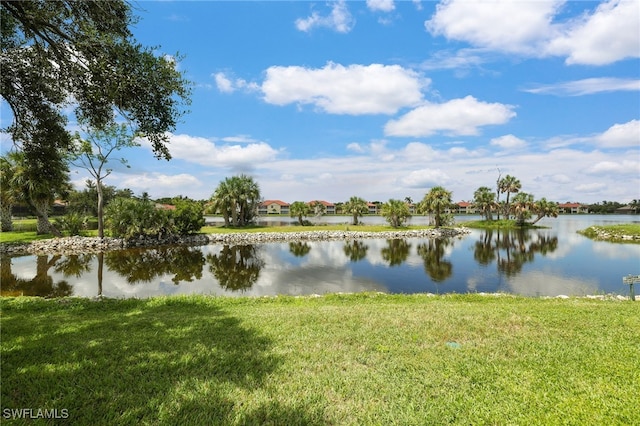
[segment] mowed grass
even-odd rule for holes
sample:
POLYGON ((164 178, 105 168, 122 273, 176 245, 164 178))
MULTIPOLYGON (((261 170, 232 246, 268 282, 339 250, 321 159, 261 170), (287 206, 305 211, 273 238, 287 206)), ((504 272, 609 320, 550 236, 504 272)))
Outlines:
POLYGON ((531 425, 640 424, 638 393, 640 386, 640 303, 583 299, 539 299, 505 296, 457 295, 442 296, 358 294, 317 297, 231 298, 197 296, 126 300, 2 298, 2 340, 1 349, 2 409, 27 408, 68 409, 69 418, 55 422, 79 425, 118 424, 177 425, 381 425, 498 424, 531 425))

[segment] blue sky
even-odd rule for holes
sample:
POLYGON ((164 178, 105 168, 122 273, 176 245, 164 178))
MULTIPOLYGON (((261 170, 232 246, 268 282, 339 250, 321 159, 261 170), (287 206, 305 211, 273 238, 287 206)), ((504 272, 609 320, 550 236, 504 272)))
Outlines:
MULTIPOLYGON (((159 46, 158 54, 183 54, 178 66, 195 85, 190 110, 171 137, 172 161, 156 160, 147 145, 122 152, 133 166, 129 169, 116 168, 106 183, 131 189, 137 194, 147 191, 154 198, 181 194, 198 199, 209 198, 220 180, 241 172, 255 177, 265 199, 346 201, 353 194, 371 201, 410 197, 417 201, 436 184, 453 191, 454 201, 470 200, 479 186, 494 187, 499 172, 519 177, 523 191, 555 201, 595 202, 604 200, 629 201, 640 198, 640 3, 636 1, 489 1, 369 1, 135 2, 139 23, 132 29, 137 40, 146 45, 159 46)), ((81 188, 86 176, 80 171, 71 176, 81 188)))

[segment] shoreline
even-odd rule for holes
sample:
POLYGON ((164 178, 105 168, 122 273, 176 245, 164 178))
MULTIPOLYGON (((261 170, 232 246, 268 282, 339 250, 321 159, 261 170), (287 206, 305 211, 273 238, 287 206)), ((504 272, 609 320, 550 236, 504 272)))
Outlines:
POLYGON ((357 231, 302 231, 280 232, 243 232, 189 235, 191 236, 170 236, 163 238, 151 238, 147 237, 131 240, 108 237, 103 238, 78 236, 47 239, 18 244, 0 243, 0 255, 36 255, 96 253, 117 250, 172 245, 191 245, 228 244, 242 245, 287 242, 328 241, 345 241, 376 238, 389 239, 412 238, 447 238, 460 237, 471 233, 469 229, 463 227, 449 228, 410 230, 396 230, 371 232, 357 231))

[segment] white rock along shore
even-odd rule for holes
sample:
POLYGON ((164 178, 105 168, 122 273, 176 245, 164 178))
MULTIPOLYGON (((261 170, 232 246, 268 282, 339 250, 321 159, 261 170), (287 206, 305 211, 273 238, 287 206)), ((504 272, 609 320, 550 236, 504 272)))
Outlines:
POLYGON ((470 233, 468 229, 463 227, 453 228, 425 229, 421 230, 393 230, 377 232, 343 231, 255 232, 244 232, 183 236, 171 236, 164 238, 143 238, 131 240, 125 240, 117 238, 79 237, 79 236, 39 240, 23 244, 12 244, 6 243, 0 244, 0 254, 73 254, 92 253, 136 247, 150 247, 164 245, 250 244, 278 242, 352 240, 376 238, 389 239, 412 238, 444 238, 457 237, 470 233))

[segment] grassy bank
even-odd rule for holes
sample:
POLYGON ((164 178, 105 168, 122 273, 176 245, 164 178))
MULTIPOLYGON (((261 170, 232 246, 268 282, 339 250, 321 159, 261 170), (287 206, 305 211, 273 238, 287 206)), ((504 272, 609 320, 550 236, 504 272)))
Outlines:
POLYGON ((577 232, 592 239, 616 242, 627 242, 640 244, 640 224, 636 223, 626 223, 628 224, 623 224, 600 226, 592 226, 586 229, 577 232))
POLYGON ((407 425, 444 424, 639 424, 640 414, 637 404, 640 375, 636 367, 640 354, 640 304, 616 301, 539 299, 481 296, 402 296, 364 294, 301 298, 238 298, 170 297, 145 300, 46 300, 31 298, 2 299, 2 344, 1 348, 2 408, 67 409, 67 424, 219 424, 338 425, 398 424, 407 425))
POLYGON ((487 220, 471 221, 460 223, 468 228, 483 229, 538 229, 545 228, 544 226, 534 225, 529 224, 525 223, 524 225, 518 225, 515 220, 500 219, 502 220, 493 220, 489 221, 487 220))
MULTIPOLYGON (((245 227, 234 227, 206 226, 201 229, 199 233, 208 234, 243 233, 274 232, 343 231, 380 232, 395 230, 410 230, 427 229, 433 227, 427 226, 409 226, 393 228, 388 225, 363 225, 333 224, 326 225, 300 226, 266 226, 252 225, 245 227)), ((53 238, 53 235, 36 235, 35 230, 18 230, 10 232, 0 232, 0 243, 27 243, 35 240, 42 239, 53 238)), ((85 236, 97 236, 97 230, 88 230, 83 232, 85 236)))

